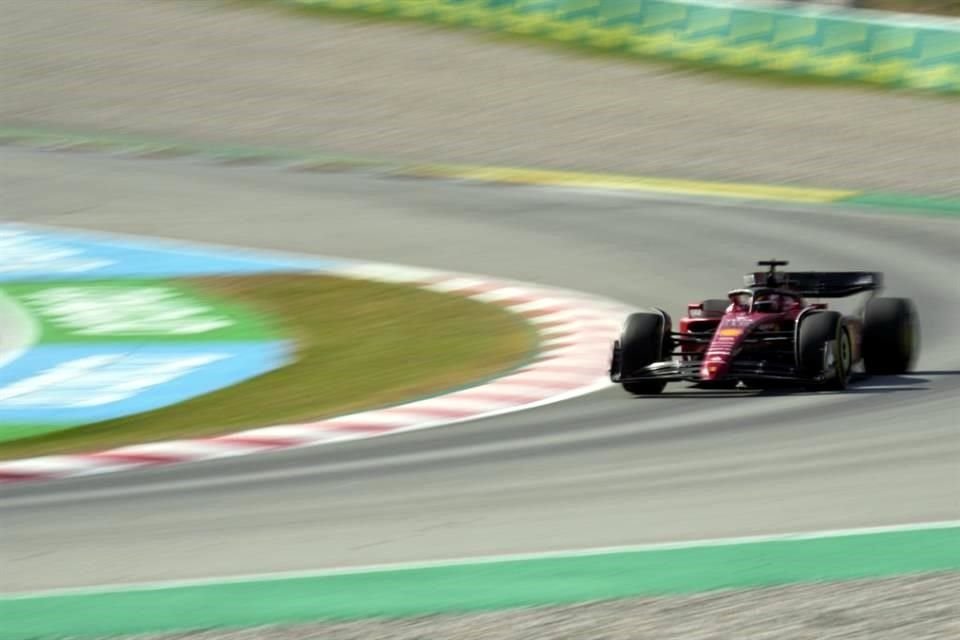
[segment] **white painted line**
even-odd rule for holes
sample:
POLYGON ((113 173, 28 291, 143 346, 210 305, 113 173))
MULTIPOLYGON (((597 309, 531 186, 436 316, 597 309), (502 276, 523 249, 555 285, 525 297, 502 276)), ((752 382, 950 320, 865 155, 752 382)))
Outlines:
POLYGON ((338 274, 359 278, 399 283, 408 283, 423 282, 438 276, 437 272, 419 268, 388 265, 360 264, 338 269, 338 274))
POLYGON ((577 312, 573 310, 564 310, 553 313, 537 316, 528 317, 527 320, 532 323, 537 324, 570 323, 577 320, 579 316, 577 312))
POLYGON ((561 334, 565 335, 578 330, 580 326, 576 323, 570 322, 572 323, 561 324, 540 328, 539 333, 545 337, 552 337, 561 334))
POLYGON ((565 300, 564 304, 565 308, 552 313, 529 317, 528 316, 527 320, 536 324, 553 324, 558 323, 566 325, 573 325, 579 322, 613 322, 616 315, 617 321, 614 325, 618 331, 621 326, 622 318, 626 313, 616 314, 612 312, 600 312, 588 310, 581 307, 575 308, 571 308, 571 302, 565 300))
POLYGON ((573 322, 540 328, 540 333, 544 335, 554 335, 560 333, 564 334, 569 333, 592 335, 598 335, 602 334, 617 337, 620 331, 620 323, 590 321, 592 322, 573 322))
POLYGON ((467 390, 449 395, 403 405, 404 409, 408 408, 414 412, 418 409, 431 410, 439 410, 461 411, 465 413, 479 413, 498 409, 510 405, 510 402, 472 399, 466 395, 467 390))
POLYGON ((231 450, 232 446, 228 443, 218 443, 207 440, 191 440, 177 440, 140 444, 111 449, 101 452, 105 455, 157 456, 186 457, 217 455, 231 450))
POLYGON ((552 337, 541 341, 541 345, 548 348, 560 345, 569 345, 577 343, 577 335, 561 335, 552 337))
POLYGON ((0 470, 0 474, 7 473, 45 475, 56 475, 73 471, 79 468, 84 469, 97 466, 98 462, 80 456, 68 455, 58 455, 16 460, 4 461, 0 470))
POLYGON ((526 298, 535 295, 529 290, 516 287, 502 287, 491 291, 475 294, 470 296, 470 298, 481 302, 487 302, 491 303, 518 298, 526 298))
POLYGON ((571 383, 576 383, 588 380, 592 377, 589 373, 550 370, 545 368, 543 369, 537 369, 523 370, 515 374, 504 377, 504 383, 529 382, 541 382, 550 383, 554 382, 571 383))
POLYGON ((554 363, 570 361, 584 361, 592 359, 597 362, 602 362, 609 365, 609 354, 598 354, 596 349, 585 348, 580 345, 575 345, 570 347, 552 348, 543 352, 542 357, 543 362, 553 361, 554 363))
POLYGON ((304 438, 297 444, 292 446, 296 448, 315 445, 324 444, 356 439, 368 435, 378 435, 345 430, 337 430, 331 427, 325 427, 321 424, 317 429, 312 430, 309 436, 304 438))
POLYGON ((356 424, 373 426, 398 427, 411 425, 430 418, 430 416, 421 416, 410 414, 404 415, 387 413, 384 410, 345 415, 326 420, 319 424, 339 425, 340 424, 356 424))
MULTIPOLYGON (((512 386, 507 382, 503 382, 499 380, 490 384, 481 386, 461 392, 464 397, 483 396, 506 396, 515 398, 519 401, 525 403, 540 399, 550 394, 549 390, 537 389, 526 386, 512 386)), ((512 402, 507 406, 516 406, 516 402, 512 402)))
POLYGON ((571 370, 580 369, 586 371, 592 371, 599 368, 606 372, 610 363, 608 357, 593 357, 576 359, 572 358, 554 358, 548 356, 529 365, 523 368, 524 371, 529 370, 571 370))
POLYGON ((259 428, 217 436, 223 438, 235 437, 291 439, 309 439, 315 437, 317 432, 317 428, 310 424, 305 424, 299 425, 296 424, 292 425, 281 425, 259 428))
POLYGON ((425 286, 424 288, 437 292, 448 293, 452 293, 466 289, 470 289, 479 287, 490 286, 491 282, 487 280, 461 277, 455 277, 425 286))
POLYGON ((609 367, 605 364, 596 362, 587 366, 581 365, 577 366, 561 365, 555 365, 552 367, 546 367, 542 366, 536 367, 532 366, 521 369, 520 372, 525 373, 545 373, 549 375, 572 375, 580 377, 594 378, 600 375, 607 375, 609 367))
POLYGON ((697 548, 721 547, 773 542, 788 542, 918 531, 938 530, 960 528, 960 520, 953 520, 870 527, 722 538, 608 547, 583 548, 557 551, 457 558, 374 565, 368 565, 257 574, 124 584, 116 584, 22 592, 0 596, 0 601, 37 598, 91 595, 118 592, 156 591, 190 587, 256 582, 272 582, 291 579, 320 578, 331 576, 416 570, 431 568, 494 564, 522 561, 668 551, 697 548))
POLYGON ((516 313, 524 313, 546 309, 561 308, 565 309, 570 306, 569 301, 553 298, 544 298, 508 306, 508 309, 516 313))
POLYGON ((68 475, 63 477, 86 477, 129 470, 143 465, 136 461, 112 461, 108 462, 100 461, 96 466, 78 470, 71 470, 68 475))

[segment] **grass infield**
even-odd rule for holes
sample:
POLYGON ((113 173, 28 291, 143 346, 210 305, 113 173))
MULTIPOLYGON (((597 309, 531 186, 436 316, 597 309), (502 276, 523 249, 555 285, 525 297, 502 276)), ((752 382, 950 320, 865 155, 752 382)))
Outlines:
POLYGON ((289 365, 237 385, 161 409, 59 432, 0 443, 0 459, 89 451, 153 441, 218 435, 242 429, 313 420, 410 401, 484 381, 523 364, 534 352, 538 342, 532 326, 504 309, 457 296, 400 285, 313 275, 267 275, 184 280, 200 291, 263 313, 279 330, 279 335, 294 340, 297 360, 289 365))

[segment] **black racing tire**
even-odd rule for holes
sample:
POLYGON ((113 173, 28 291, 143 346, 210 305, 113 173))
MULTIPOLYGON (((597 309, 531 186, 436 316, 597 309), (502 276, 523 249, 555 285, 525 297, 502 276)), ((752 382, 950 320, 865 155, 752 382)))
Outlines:
MULTIPOLYGON (((637 312, 630 315, 625 322, 618 345, 620 371, 625 377, 641 368, 663 359, 673 350, 669 340, 670 322, 666 314, 652 312, 637 312)), ((662 393, 666 385, 666 380, 650 380, 649 381, 629 382, 622 383, 623 390, 635 395, 650 395, 662 393)))
POLYGON ((708 299, 702 301, 702 307, 705 316, 716 316, 725 314, 726 310, 731 304, 730 300, 726 299, 708 299))
POLYGON ((828 377, 822 382, 811 383, 806 386, 812 390, 842 390, 847 388, 851 375, 853 350, 850 334, 840 313, 835 311, 822 311, 803 317, 799 329, 797 352, 798 368, 801 375, 808 378, 813 378, 827 372, 828 377))
POLYGON ((915 306, 911 300, 904 298, 875 298, 867 302, 865 310, 862 347, 865 372, 870 375, 896 375, 908 372, 914 364, 918 348, 919 332, 915 306))

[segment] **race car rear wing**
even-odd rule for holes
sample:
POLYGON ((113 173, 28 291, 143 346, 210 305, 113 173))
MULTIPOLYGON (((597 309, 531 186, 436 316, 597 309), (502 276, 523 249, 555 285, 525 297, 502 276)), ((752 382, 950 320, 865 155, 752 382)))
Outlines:
POLYGON ((840 298, 873 291, 878 291, 882 288, 883 274, 879 272, 851 271, 847 272, 778 272, 774 275, 775 283, 770 283, 770 272, 755 272, 744 276, 746 287, 767 287, 772 285, 790 290, 804 297, 819 298, 840 298))

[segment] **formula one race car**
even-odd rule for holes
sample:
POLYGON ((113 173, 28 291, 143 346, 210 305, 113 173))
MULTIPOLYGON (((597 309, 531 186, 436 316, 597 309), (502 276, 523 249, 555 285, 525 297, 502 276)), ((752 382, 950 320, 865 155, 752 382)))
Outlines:
POLYGON ((856 367, 867 374, 902 374, 912 367, 917 351, 918 325, 914 304, 908 299, 875 297, 883 285, 881 272, 777 272, 775 268, 789 264, 785 261, 771 260, 756 263, 769 271, 746 274, 745 287, 729 291, 726 299, 710 299, 688 305, 688 315, 680 320, 679 331, 674 333, 670 316, 660 308, 629 314, 619 339, 614 343, 609 378, 633 395, 659 394, 670 381, 690 381, 702 387, 765 386, 795 383, 812 389, 845 390, 856 367), (806 298, 836 299, 849 297, 866 293, 866 302, 853 314, 844 314, 821 303, 809 303, 806 298))

